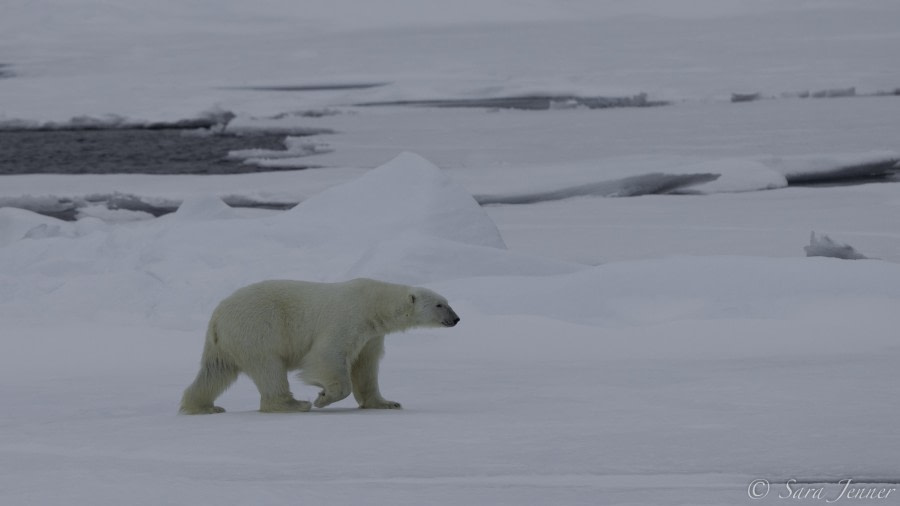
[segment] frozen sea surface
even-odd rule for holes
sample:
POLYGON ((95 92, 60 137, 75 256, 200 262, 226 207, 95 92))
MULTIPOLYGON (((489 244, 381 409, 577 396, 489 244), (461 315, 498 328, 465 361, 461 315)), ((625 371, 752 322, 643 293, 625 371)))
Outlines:
POLYGON ((683 103, 665 107, 593 110, 503 111, 395 107, 334 109, 322 114, 299 113, 260 117, 238 115, 227 125, 224 136, 184 137, 176 132, 160 131, 167 138, 192 146, 194 156, 213 156, 197 163, 177 159, 168 167, 165 162, 181 152, 163 146, 135 142, 145 136, 158 136, 151 131, 11 132, 2 135, 23 135, 37 143, 46 134, 72 140, 83 135, 112 142, 109 150, 88 151, 86 159, 70 158, 65 146, 17 146, 23 161, 61 158, 76 166, 90 165, 99 157, 100 166, 115 169, 118 163, 138 165, 135 171, 156 169, 193 171, 218 170, 247 172, 265 171, 258 176, 220 176, 199 180, 148 175, 123 175, 71 177, 6 176, 0 190, 0 203, 56 216, 77 217, 88 207, 147 212, 158 215, 173 211, 187 194, 213 193, 234 206, 285 208, 296 204, 325 187, 340 183, 408 149, 435 161, 484 204, 532 203, 589 196, 635 196, 664 193, 699 194, 772 190, 800 184, 853 184, 897 181, 899 155, 894 131, 900 127, 900 99, 891 96, 818 100, 788 99, 746 103, 683 103), (241 143, 242 147, 224 153, 220 143, 241 143), (138 145, 148 156, 127 150, 130 145, 138 145), (136 141, 130 144, 118 143, 119 135, 136 141), (289 172, 310 167, 322 169, 289 172))
MULTIPOLYGON (((896 397, 898 263, 879 260, 848 261, 803 257, 809 220, 869 228, 871 235, 856 235, 852 243, 881 254, 863 239, 876 238, 897 252, 896 184, 693 196, 660 196, 630 199, 587 198, 534 205, 481 208, 450 174, 409 153, 348 183, 322 191, 287 213, 249 215, 230 209, 214 196, 190 197, 177 213, 154 220, 108 223, 89 217, 70 224, 16 209, 0 209, 0 312, 2 316, 0 489, 8 502, 281 504, 295 499, 306 503, 371 504, 744 504, 753 479, 836 483, 847 478, 884 487, 897 480, 896 397), (226 414, 198 417, 175 415, 180 392, 194 375, 206 319, 217 301, 238 286, 267 277, 336 280, 360 275, 426 285, 448 296, 464 320, 457 328, 415 331, 389 338, 381 388, 407 408, 397 413, 361 412, 348 399, 331 408, 293 415, 260 415, 254 386, 244 378, 221 398, 226 414), (621 259, 592 267, 562 257, 590 252, 621 259), (694 248, 688 256, 672 256, 680 248, 694 248)), ((292 381, 297 398, 310 399, 316 390, 292 381)))
MULTIPOLYGON (((858 96, 898 87, 897 1, 663 0, 619 1, 392 0, 373 7, 358 0, 220 2, 57 0, 11 1, 0 18, 0 43, 15 75, 0 80, 0 124, 65 124, 75 118, 122 118, 135 125, 200 117, 212 110, 236 114, 228 128, 285 132, 282 147, 251 146, 232 151, 231 158, 274 169, 315 162, 326 169, 212 176, 126 174, 69 176, 54 174, 4 175, 0 183, 0 498, 2 504, 437 504, 560 504, 699 505, 748 504, 757 479, 771 482, 766 504, 781 504, 787 480, 828 487, 830 499, 842 480, 896 488, 900 446, 896 433, 900 286, 900 184, 792 188, 788 180, 888 164, 897 155, 898 99, 858 96), (367 276, 428 286, 447 296, 463 319, 456 328, 414 331, 389 337, 380 386, 406 409, 388 413, 359 411, 351 400, 296 416, 259 414, 256 388, 243 378, 219 400, 228 413, 202 417, 177 416, 178 399, 196 371, 205 325, 215 303, 239 286, 271 277, 333 281, 367 276), (481 99, 514 96, 635 96, 641 93, 672 106, 634 109, 521 111, 347 106, 362 102, 481 99), (479 206, 475 196, 544 194, 651 175, 714 174, 720 177, 670 194, 604 199, 592 194, 526 204, 479 206), (804 256, 812 231, 878 259, 845 260, 804 256), (24 202, 53 205, 65 200, 78 204, 71 222, 9 206, 24 202), (178 209, 157 219, 145 211, 111 209, 95 196, 178 209), (239 200, 300 203, 288 212, 228 207, 239 200), (801 100, 806 91, 852 89, 856 97, 801 100), (285 131, 299 126, 332 130, 336 134, 297 138, 285 131), (310 89, 336 83, 386 83, 370 88, 310 89), (760 101, 730 104, 731 93, 760 94, 760 101)), ((302 400, 318 393, 291 378, 293 393, 302 400)))

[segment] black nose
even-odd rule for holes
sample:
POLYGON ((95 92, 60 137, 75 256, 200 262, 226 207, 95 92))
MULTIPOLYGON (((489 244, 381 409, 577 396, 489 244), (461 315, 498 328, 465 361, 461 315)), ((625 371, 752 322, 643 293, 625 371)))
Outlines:
POLYGON ((457 315, 453 320, 453 324, 456 325, 460 320, 460 319, 457 315))

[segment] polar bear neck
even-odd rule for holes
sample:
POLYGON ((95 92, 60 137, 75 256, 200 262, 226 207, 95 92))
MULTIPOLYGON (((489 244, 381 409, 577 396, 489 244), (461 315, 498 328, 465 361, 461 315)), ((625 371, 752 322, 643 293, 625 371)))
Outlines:
POLYGON ((410 302, 410 287, 402 285, 362 278, 348 282, 353 291, 361 297, 357 303, 363 306, 356 309, 367 316, 360 322, 364 327, 365 332, 373 336, 401 332, 415 326, 415 307, 410 302))
POLYGON ((374 335, 386 335, 391 333, 402 332, 414 326, 411 308, 402 307, 388 307, 376 312, 367 319, 366 323, 368 328, 372 331, 374 335))

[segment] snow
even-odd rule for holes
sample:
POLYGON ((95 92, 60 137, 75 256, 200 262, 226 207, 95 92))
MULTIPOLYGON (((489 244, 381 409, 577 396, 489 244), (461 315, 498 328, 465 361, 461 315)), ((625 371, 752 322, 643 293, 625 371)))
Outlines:
POLYGON ((171 121, 200 116, 215 108, 258 116, 332 105, 391 100, 498 97, 533 93, 586 96, 632 96, 645 91, 653 99, 730 100, 731 93, 749 90, 769 96, 853 87, 858 94, 894 90, 900 78, 892 57, 899 44, 894 25, 900 6, 890 0, 808 2, 763 0, 696 1, 540 0, 526 3, 504 0, 454 2, 395 0, 374 7, 354 0, 304 2, 302 6, 287 0, 265 0, 251 6, 235 0, 190 2, 131 0, 121 2, 46 0, 38 6, 24 0, 6 1, 0 32, 5 68, 15 76, 1 81, 0 121, 66 122, 75 117, 102 118, 114 115, 132 122, 171 121), (341 89, 299 93, 263 91, 255 88, 389 82, 385 87, 358 90, 341 89))
MULTIPOLYGON (((746 500, 746 486, 753 478, 839 480, 851 473, 856 480, 884 481, 900 462, 892 442, 897 349, 893 339, 900 293, 899 264, 803 258, 800 234, 790 259, 771 255, 669 256, 664 234, 644 238, 656 255, 591 267, 527 252, 527 246, 507 249, 501 236, 512 230, 504 212, 549 212, 561 205, 572 219, 581 204, 595 207, 586 217, 603 216, 639 224, 622 203, 663 210, 678 202, 694 202, 713 215, 734 207, 736 195, 642 197, 631 199, 586 198, 535 205, 482 208, 442 170, 415 154, 404 154, 384 166, 313 196, 289 212, 242 215, 212 196, 188 198, 174 215, 134 223, 63 222, 20 210, 3 209, 0 300, 4 349, 0 363, 4 408, 0 483, 6 501, 38 503, 283 503, 286 499, 354 505, 363 496, 373 503, 526 503, 740 504, 746 500), (349 399, 332 408, 294 416, 259 414, 254 386, 244 378, 221 398, 227 414, 192 418, 174 414, 180 392, 193 376, 207 317, 217 301, 239 286, 269 277, 338 280, 359 275, 426 285, 448 296, 463 319, 456 329, 414 331, 389 338, 381 385, 407 408, 397 413, 357 412, 349 399), (597 205, 618 207, 619 212, 598 212, 597 205)), ((900 200, 892 185, 791 190, 793 209, 835 198, 879 187, 894 207, 900 200)), ((590 242, 599 251, 623 247, 618 229, 590 242)), ((738 194, 772 204, 777 191, 738 194)), ((294 381, 295 394, 310 399, 315 391, 294 381)), ((897 220, 883 222, 896 248, 897 220)), ((534 241, 563 243, 541 232, 530 231, 534 241)), ((746 248, 755 237, 730 236, 746 248)), ((683 222, 677 231, 688 235, 692 224, 683 222)))
POLYGON ((51 218, 20 209, 9 207, 4 207, 0 209, 0 234, 0 246, 4 246, 23 238, 34 230, 41 229, 48 229, 53 227, 57 227, 61 228, 68 225, 51 218))
POLYGON ((254 149, 232 151, 228 153, 227 158, 242 160, 246 164, 269 168, 307 168, 310 164, 309 156, 317 154, 327 153, 331 151, 314 142, 309 142, 302 138, 287 136, 284 141, 286 150, 278 150, 254 149))
POLYGON ((222 219, 233 218, 237 216, 237 212, 216 196, 210 195, 204 195, 184 200, 179 206, 172 219, 183 220, 199 220, 222 219))
MULTIPOLYGON (((393 0, 374 6, 357 0, 236 2, 11 0, 0 17, 0 126, 137 126, 190 119, 231 118, 225 131, 284 131, 285 151, 247 150, 230 155, 261 166, 323 168, 226 176, 32 175, 2 177, 0 184, 0 499, 3 504, 686 504, 746 504, 752 479, 772 480, 771 505, 789 478, 834 487, 842 479, 895 487, 900 454, 895 434, 900 280, 900 186, 866 179, 896 180, 900 100, 869 95, 898 87, 897 1, 725 1, 393 0), (337 282, 357 275, 426 286, 446 295, 463 320, 453 329, 416 330, 388 337, 380 384, 405 410, 387 413, 356 410, 353 400, 297 415, 259 414, 256 388, 244 377, 220 399, 225 415, 177 416, 177 400, 196 372, 206 323, 215 304, 240 286, 271 277, 337 282), (671 106, 599 110, 566 107, 537 111, 352 106, 363 102, 499 98, 529 95, 619 97, 643 94, 671 106), (857 249, 872 259, 856 262, 805 255, 823 249, 828 253, 857 249), (226 203, 298 205, 289 211, 231 208, 226 203), (852 89, 854 97, 806 99, 819 91, 852 89), (807 187, 796 183, 856 180, 863 184, 807 187), (759 94, 757 102, 730 104, 735 92, 759 94), (73 219, 64 221, 13 207, 25 207, 73 219), (153 219, 146 209, 178 209, 153 219), (334 89, 273 91, 327 85, 334 89)), ((312 399, 317 390, 290 378, 297 398, 312 399)))
POLYGON ((503 232, 504 240, 512 250, 588 264, 654 258, 668 255, 793 257, 804 254, 803 247, 809 244, 810 230, 826 230, 833 236, 849 242, 869 256, 900 263, 896 214, 900 208, 900 199, 893 185, 876 183, 852 187, 790 188, 773 191, 707 195, 695 197, 656 195, 624 199, 587 198, 545 203, 535 206, 497 206, 488 208, 489 214, 503 232))
POLYGON ((310 198, 278 218, 290 222, 298 222, 303 229, 304 241, 314 241, 321 236, 336 241, 334 226, 340 224, 340 239, 347 242, 348 247, 371 243, 393 236, 399 229, 405 233, 440 238, 463 243, 501 248, 505 246, 497 228, 471 196, 430 162, 413 153, 403 153, 390 162, 350 182, 327 190, 310 198), (379 199, 373 204, 373 197, 379 199))

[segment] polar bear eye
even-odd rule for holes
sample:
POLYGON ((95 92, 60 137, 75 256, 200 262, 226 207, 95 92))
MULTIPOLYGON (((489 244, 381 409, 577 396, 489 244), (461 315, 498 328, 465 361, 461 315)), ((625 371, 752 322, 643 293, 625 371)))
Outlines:
POLYGON ((437 308, 441 308, 444 306, 441 304, 437 304, 436 306, 437 308))

